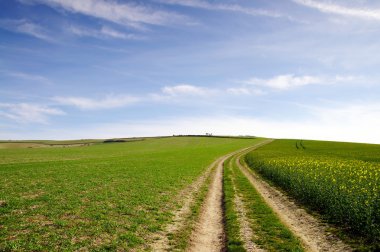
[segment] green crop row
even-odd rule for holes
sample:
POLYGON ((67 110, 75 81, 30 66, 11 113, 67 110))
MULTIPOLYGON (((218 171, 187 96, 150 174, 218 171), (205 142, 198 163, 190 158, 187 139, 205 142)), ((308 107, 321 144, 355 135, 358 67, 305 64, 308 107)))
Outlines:
POLYGON ((380 164, 378 160, 380 149, 378 145, 369 145, 345 143, 340 143, 309 141, 303 141, 304 149, 296 148, 295 140, 277 140, 272 143, 248 154, 245 159, 249 166, 282 188, 302 203, 321 213, 330 221, 339 225, 353 234, 363 237, 373 245, 378 247, 380 240, 380 164))

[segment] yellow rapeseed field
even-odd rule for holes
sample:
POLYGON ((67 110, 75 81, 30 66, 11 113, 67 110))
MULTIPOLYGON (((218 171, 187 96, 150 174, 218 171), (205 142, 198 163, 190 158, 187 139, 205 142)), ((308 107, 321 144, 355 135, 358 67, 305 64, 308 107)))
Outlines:
POLYGON ((323 214, 330 221, 340 225, 351 233, 363 236, 373 242, 378 243, 380 235, 380 161, 380 149, 378 145, 368 145, 345 143, 336 143, 311 141, 303 142, 302 146, 297 144, 295 140, 277 140, 271 144, 247 155, 246 160, 249 165, 265 177, 269 179, 287 191, 298 200, 323 214))

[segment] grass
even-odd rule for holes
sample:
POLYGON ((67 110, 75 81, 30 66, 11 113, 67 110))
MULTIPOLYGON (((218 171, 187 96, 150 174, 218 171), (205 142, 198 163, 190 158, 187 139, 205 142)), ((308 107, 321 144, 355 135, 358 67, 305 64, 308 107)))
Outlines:
MULTIPOLYGON (((199 191, 195 195, 194 203, 191 206, 191 211, 190 215, 186 217, 184 224, 181 229, 174 233, 169 234, 170 244, 171 250, 176 251, 185 251, 188 246, 189 246, 189 242, 192 232, 194 229, 201 210, 202 204, 207 195, 208 190, 211 180, 209 176, 201 187, 199 191)), ((215 170, 215 167, 212 169, 215 170)))
POLYGON ((237 211, 236 210, 234 201, 236 193, 234 185, 232 180, 233 180, 232 172, 231 168, 232 164, 232 158, 230 158, 224 162, 224 168, 223 184, 224 194, 224 198, 225 220, 225 225, 227 241, 227 251, 235 251, 237 252, 242 251, 246 251, 244 244, 240 236, 240 230, 241 228, 239 223, 237 211))
POLYGON ((255 170, 290 194, 301 203, 320 214, 332 224, 340 226, 341 233, 349 234, 353 240, 348 242, 359 250, 373 250, 380 249, 380 145, 314 141, 278 140, 257 150, 246 156, 247 163, 255 170))
POLYGON ((226 162, 224 184, 225 191, 226 223, 226 228, 228 243, 228 251, 245 251, 239 232, 240 228, 236 210, 233 201, 236 194, 240 196, 247 212, 247 216, 253 233, 252 241, 262 248, 268 251, 303 251, 301 243, 279 219, 272 209, 268 206, 260 195, 245 176, 236 165, 236 155, 228 162, 226 162))
POLYGON ((252 145, 255 140, 251 139, 180 137, 175 137, 111 144, 98 144, 80 147, 0 149, 0 250, 9 251, 73 250, 86 249, 93 251, 114 250, 142 250, 147 249, 153 233, 161 230, 171 219, 171 214, 178 206, 176 195, 199 176, 209 164, 221 155, 252 145))

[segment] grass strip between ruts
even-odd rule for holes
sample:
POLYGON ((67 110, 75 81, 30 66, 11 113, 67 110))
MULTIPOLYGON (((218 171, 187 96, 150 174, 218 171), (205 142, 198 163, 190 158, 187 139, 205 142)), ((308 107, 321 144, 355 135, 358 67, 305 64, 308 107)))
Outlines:
POLYGON ((304 251, 300 242, 284 224, 280 221, 278 217, 268 205, 264 201, 260 194, 256 190, 236 165, 236 156, 234 156, 225 168, 225 184, 226 220, 227 224, 226 227, 228 250, 231 251, 245 251, 240 239, 238 230, 239 224, 233 204, 232 183, 232 177, 235 182, 236 192, 241 198, 245 206, 246 212, 253 234, 252 241, 260 247, 268 251, 304 251))

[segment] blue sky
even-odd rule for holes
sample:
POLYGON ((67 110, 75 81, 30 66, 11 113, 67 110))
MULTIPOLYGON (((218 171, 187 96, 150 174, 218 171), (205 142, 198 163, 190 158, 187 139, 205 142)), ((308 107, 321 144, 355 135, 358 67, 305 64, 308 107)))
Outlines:
POLYGON ((63 139, 96 138, 190 134, 256 135, 269 137, 335 140, 380 143, 380 70, 380 1, 346 0, 252 0, 248 1, 164 0, 136 1, 108 0, 7 0, 0 3, 0 139, 63 139))

